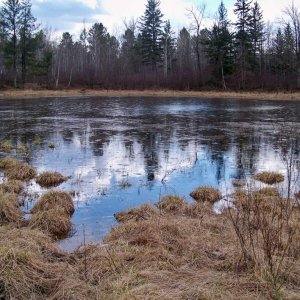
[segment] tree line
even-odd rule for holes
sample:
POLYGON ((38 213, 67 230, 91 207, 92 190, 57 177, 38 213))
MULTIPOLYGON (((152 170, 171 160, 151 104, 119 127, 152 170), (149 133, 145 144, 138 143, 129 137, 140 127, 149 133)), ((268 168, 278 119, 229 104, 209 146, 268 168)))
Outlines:
POLYGON ((102 22, 93 24, 90 28, 83 27, 79 37, 76 41, 69 32, 63 33, 59 42, 53 41, 46 30, 39 28, 37 21, 32 12, 30 0, 6 0, 0 9, 0 87, 14 86, 22 88, 29 84, 50 88, 75 87, 131 89, 132 88, 213 89, 217 88, 228 89, 284 89, 289 90, 300 88, 300 9, 293 3, 284 10, 285 21, 275 27, 271 24, 264 22, 262 9, 257 1, 247 0, 236 0, 234 7, 236 21, 232 22, 228 17, 228 12, 223 2, 220 3, 213 25, 209 27, 205 26, 206 11, 204 5, 187 10, 190 21, 190 28, 182 28, 178 34, 174 33, 169 20, 165 20, 158 0, 147 0, 144 14, 140 19, 125 22, 125 29, 119 38, 110 34, 102 22))

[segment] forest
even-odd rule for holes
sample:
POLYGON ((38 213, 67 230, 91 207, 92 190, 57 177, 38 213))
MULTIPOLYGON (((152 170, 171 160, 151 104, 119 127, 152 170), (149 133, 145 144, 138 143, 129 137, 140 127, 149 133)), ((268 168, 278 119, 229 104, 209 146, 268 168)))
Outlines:
POLYGON ((233 9, 237 20, 233 21, 228 18, 228 11, 223 2, 220 3, 215 19, 207 22, 205 4, 200 5, 196 8, 186 9, 190 23, 189 28, 182 28, 177 34, 172 28, 170 22, 160 9, 160 0, 148 0, 145 7, 144 15, 139 18, 124 22, 124 32, 117 36, 110 34, 101 20, 88 28, 84 24, 77 40, 68 32, 64 32, 58 41, 53 39, 48 29, 42 29, 32 12, 32 4, 30 0, 6 0, 0 9, 0 88, 24 88, 28 87, 56 89, 73 87, 103 89, 147 89, 164 88, 180 90, 215 90, 213 89, 292 91, 300 88, 300 8, 293 2, 284 9, 281 22, 265 22, 262 10, 258 1, 244 0, 236 0, 233 9))

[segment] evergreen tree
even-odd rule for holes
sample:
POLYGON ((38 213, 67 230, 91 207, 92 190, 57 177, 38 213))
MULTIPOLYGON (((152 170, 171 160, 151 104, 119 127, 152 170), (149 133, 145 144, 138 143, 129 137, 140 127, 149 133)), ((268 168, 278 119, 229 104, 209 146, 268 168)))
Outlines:
POLYGON ((272 62, 273 67, 273 71, 277 74, 283 74, 284 72, 284 36, 283 36, 281 28, 278 28, 276 36, 274 40, 273 41, 273 64, 272 62))
POLYGON ((161 27, 163 23, 162 19, 163 15, 159 7, 161 1, 153 0, 148 0, 146 5, 146 9, 143 17, 141 17, 140 26, 139 28, 141 32, 142 44, 141 51, 143 63, 147 65, 151 65, 153 70, 155 70, 162 59, 163 54, 163 50, 161 44, 163 33, 161 27))
POLYGON ((245 88, 245 76, 246 76, 245 72, 248 67, 249 57, 251 46, 250 32, 251 20, 251 0, 237 0, 234 11, 237 17, 237 22, 235 23, 236 29, 235 39, 236 43, 236 57, 241 77, 241 82, 242 88, 245 88))
POLYGON ((262 66, 262 62, 264 34, 264 28, 263 15, 260 7, 257 1, 256 1, 251 9, 251 16, 249 28, 251 47, 251 52, 250 61, 251 67, 253 71, 256 71, 257 67, 258 65, 261 73, 262 66))
POLYGON ((170 21, 168 20, 165 25, 162 37, 162 43, 164 59, 164 76, 167 77, 168 73, 172 68, 172 63, 174 60, 175 47, 175 43, 174 32, 172 31, 170 21))
POLYGON ((123 43, 122 41, 121 52, 121 57, 123 64, 124 69, 128 72, 132 72, 137 69, 136 68, 136 59, 137 53, 135 47, 136 43, 136 39, 133 30, 129 28, 128 27, 125 31, 124 35, 122 37, 123 43))
POLYGON ((22 83, 24 87, 26 79, 26 75, 28 66, 33 63, 34 56, 35 52, 35 44, 33 41, 33 35, 36 28, 35 24, 36 20, 33 16, 31 12, 31 6, 30 0, 24 0, 21 4, 21 9, 20 26, 21 24, 20 31, 20 41, 21 63, 22 83))
POLYGON ((17 65, 19 52, 18 49, 18 36, 21 24, 21 16, 22 6, 19 0, 7 0, 4 4, 1 11, 2 19, 4 23, 4 29, 7 36, 7 40, 6 40, 4 48, 5 56, 5 61, 7 66, 12 68, 13 78, 14 82, 14 86, 17 87, 17 78, 18 74, 17 65))
POLYGON ((232 47, 233 39, 233 35, 230 33, 229 28, 230 23, 227 16, 227 11, 222 0, 219 7, 218 12, 218 22, 213 26, 212 30, 208 33, 208 39, 204 42, 207 46, 206 51, 217 78, 221 80, 223 88, 226 89, 225 75, 232 73, 233 59, 232 47))
POLYGON ((291 25, 288 23, 284 29, 284 34, 283 38, 284 44, 283 54, 284 60, 284 69, 286 73, 292 73, 296 71, 296 64, 297 58, 296 60, 295 43, 295 39, 292 30, 291 25))

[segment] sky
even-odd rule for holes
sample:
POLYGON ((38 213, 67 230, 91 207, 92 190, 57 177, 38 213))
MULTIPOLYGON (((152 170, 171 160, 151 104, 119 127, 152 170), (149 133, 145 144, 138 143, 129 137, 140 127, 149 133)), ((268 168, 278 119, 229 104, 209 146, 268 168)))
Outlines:
MULTIPOLYGON (((121 35, 124 30, 124 20, 136 19, 143 15, 147 0, 32 0, 32 10, 34 15, 38 20, 42 27, 49 27, 58 34, 68 31, 76 37, 85 23, 87 28, 96 22, 101 22, 107 27, 109 32, 117 36, 121 35)), ((204 3, 206 4, 206 15, 208 19, 214 18, 219 4, 221 0, 208 0, 204 1, 190 0, 161 0, 161 10, 164 15, 164 19, 170 19, 173 29, 177 32, 184 26, 188 28, 190 23, 187 13, 187 9, 193 6, 198 6, 204 3)), ((292 0, 257 0, 263 9, 265 21, 275 21, 281 18, 283 9, 287 6, 292 3, 292 0)), ((228 10, 229 17, 233 18, 233 9, 235 0, 224 0, 224 4, 228 10)), ((300 8, 300 0, 295 0, 295 5, 299 1, 300 8)), ((0 0, 2 3, 6 0, 0 0)))

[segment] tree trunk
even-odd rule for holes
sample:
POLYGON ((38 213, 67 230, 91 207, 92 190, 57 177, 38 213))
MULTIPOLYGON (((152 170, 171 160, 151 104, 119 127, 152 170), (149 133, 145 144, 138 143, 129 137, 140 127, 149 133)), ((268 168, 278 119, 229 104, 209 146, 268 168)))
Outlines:
POLYGON ((297 88, 300 89, 300 65, 298 65, 297 72, 297 88))

